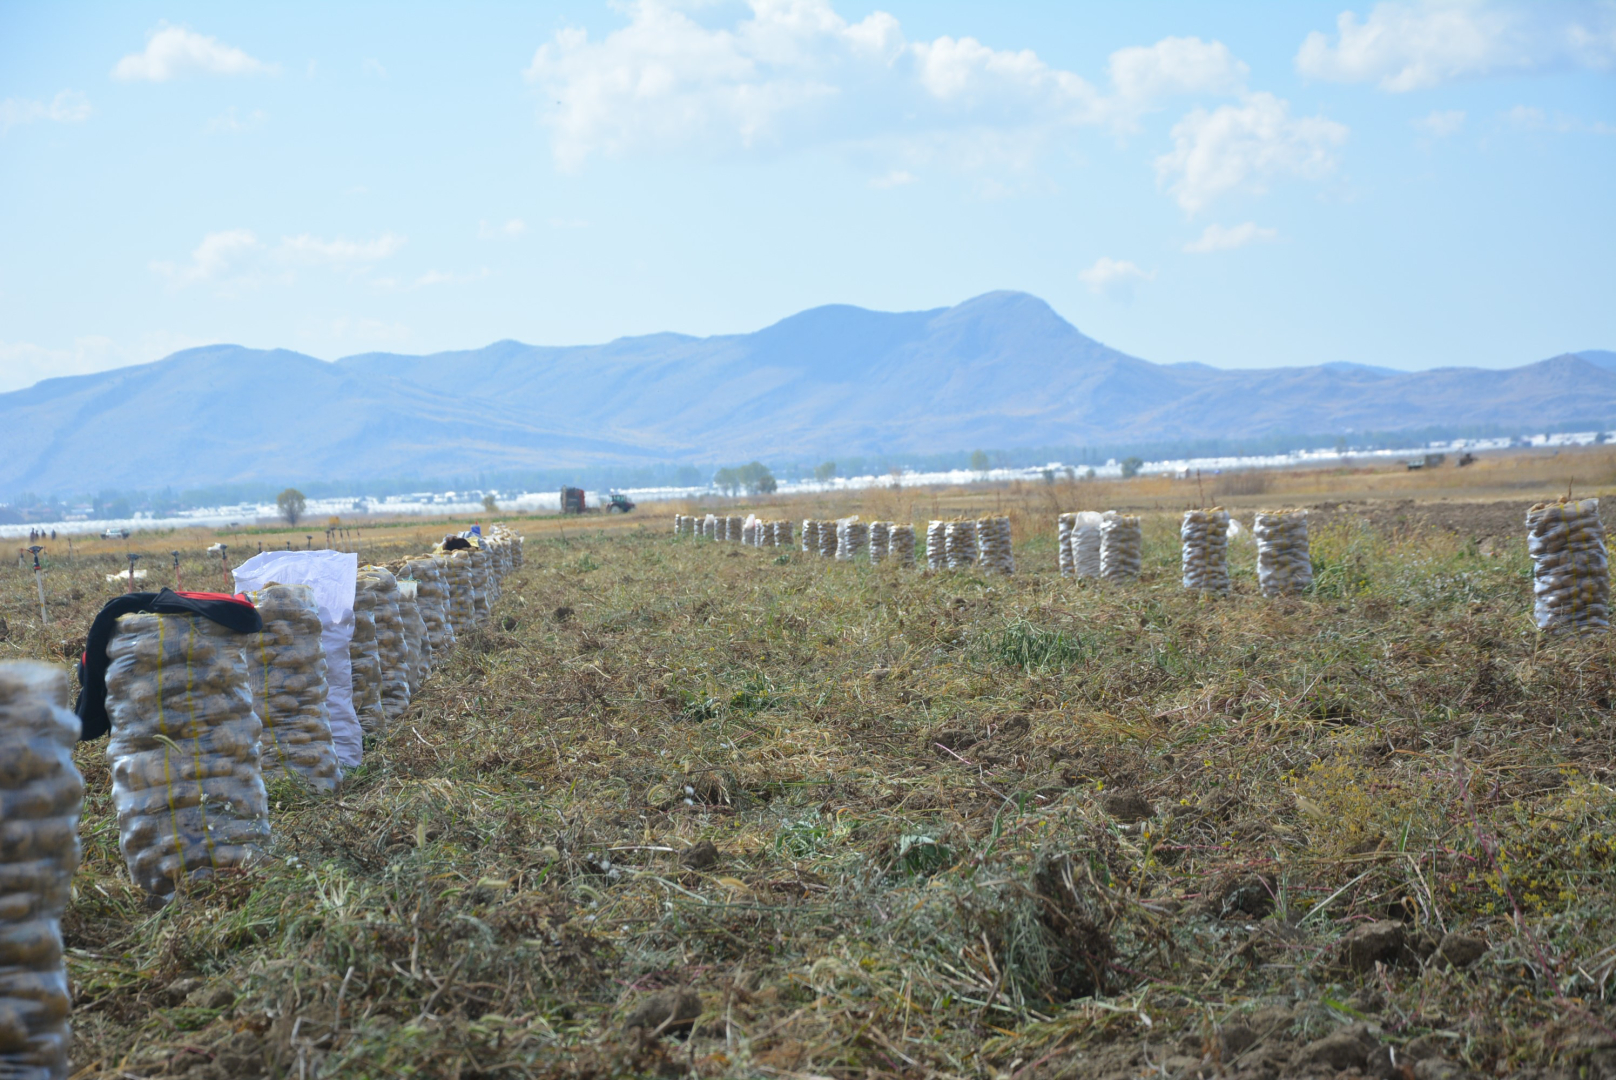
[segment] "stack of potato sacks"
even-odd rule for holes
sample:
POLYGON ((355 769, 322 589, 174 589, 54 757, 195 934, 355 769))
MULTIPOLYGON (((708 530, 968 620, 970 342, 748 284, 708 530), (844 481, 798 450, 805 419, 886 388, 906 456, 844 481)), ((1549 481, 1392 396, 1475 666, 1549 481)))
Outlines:
POLYGON ((895 524, 890 524, 887 551, 887 560, 896 564, 902 569, 913 569, 916 563, 915 540, 914 526, 910 524, 895 524))
POLYGON ((1099 577, 1109 581, 1123 581, 1135 578, 1139 575, 1142 564, 1142 531, 1140 517, 1112 512, 1104 513, 1099 524, 1099 550, 1100 560, 1099 577))
POLYGON ((1075 577, 1075 559, 1072 544, 1072 536, 1076 523, 1077 513, 1061 513, 1057 519, 1057 536, 1058 566, 1060 577, 1075 577))
POLYGON ((122 852, 133 881, 160 899, 172 895, 179 880, 246 865, 269 838, 268 809, 260 762, 262 724, 255 710, 247 654, 250 638, 197 615, 138 613, 120 616, 107 649, 106 704, 111 723, 108 753, 122 852))
POLYGON ((826 558, 834 558, 838 548, 840 536, 839 521, 821 521, 819 532, 819 556, 826 558))
POLYGON ((744 523, 744 519, 739 516, 729 516, 727 519, 727 531, 724 538, 731 542, 740 542, 742 539, 742 530, 744 523))
POLYGON ((1223 593, 1229 592, 1231 585, 1227 565, 1227 553, 1230 517, 1228 512, 1219 507, 1185 511, 1181 526, 1182 562, 1182 585, 1187 589, 1223 593))
POLYGON ((1001 516, 980 519, 976 525, 979 548, 978 559, 984 570, 991 573, 1014 574, 1014 562, 1010 518, 1001 516))
POLYGON ((933 520, 928 523, 926 544, 927 568, 931 571, 941 571, 947 567, 947 522, 939 520, 933 520))
POLYGON ((71 757, 81 726, 67 707, 68 682, 65 670, 40 662, 0 662, 0 1076, 57 1080, 69 1075, 69 990, 60 925, 80 858, 78 827, 84 785, 71 757))
POLYGON ((1608 632, 1610 588, 1607 545, 1596 498, 1535 504, 1527 513, 1528 549, 1533 561, 1534 618, 1541 631, 1608 632))
POLYGON ((264 777, 290 775, 322 794, 334 791, 341 777, 326 704, 328 688, 319 609, 313 589, 307 584, 275 584, 248 594, 263 620, 264 628, 247 646, 254 710, 262 723, 260 763, 264 777))
POLYGON ((1312 584, 1312 573, 1306 509, 1256 513, 1253 532, 1257 547, 1257 569, 1259 588, 1263 595, 1269 597, 1297 595, 1312 584))
POLYGON ((811 554, 818 554, 819 548, 819 533, 821 524, 817 519, 803 519, 801 533, 802 551, 811 554))
POLYGON ((834 558, 840 561, 851 561, 867 551, 869 540, 869 525, 860 521, 856 516, 839 520, 836 524, 836 542, 834 552, 834 558))
POLYGON ((975 521, 952 521, 947 523, 944 536, 947 565, 948 569, 966 569, 975 564, 979 552, 977 526, 975 521))
POLYGON ((883 521, 876 521, 869 524, 869 544, 870 560, 873 564, 877 564, 885 560, 887 556, 891 524, 883 521))

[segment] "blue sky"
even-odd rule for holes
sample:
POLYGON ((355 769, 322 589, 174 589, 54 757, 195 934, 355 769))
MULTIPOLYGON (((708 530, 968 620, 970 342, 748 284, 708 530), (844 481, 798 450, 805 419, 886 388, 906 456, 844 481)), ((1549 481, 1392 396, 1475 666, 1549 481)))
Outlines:
POLYGON ((664 330, 703 334, 751 331, 806 307, 837 302, 895 311, 939 307, 1000 287, 1035 292, 1088 335, 1149 360, 1252 367, 1348 360, 1399 367, 1522 364, 1567 350, 1616 346, 1616 3, 1173 4, 831 2, 643 3, 401 5, 9 4, 0 7, 0 392, 46 377, 152 360, 189 345, 226 341, 319 355, 476 347, 501 338, 562 345, 664 330))

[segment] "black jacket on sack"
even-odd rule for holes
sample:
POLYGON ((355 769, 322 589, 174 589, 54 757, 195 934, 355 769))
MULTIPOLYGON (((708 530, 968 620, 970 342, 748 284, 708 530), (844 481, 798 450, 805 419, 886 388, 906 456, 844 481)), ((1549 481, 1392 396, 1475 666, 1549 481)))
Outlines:
POLYGON ((135 613, 175 614, 200 616, 239 633, 257 633, 263 629, 262 619, 256 607, 243 595, 200 592, 177 592, 164 588, 159 593, 141 592, 117 597, 106 604, 92 622, 78 668, 80 692, 74 711, 81 721, 81 741, 98 738, 110 732, 110 721, 105 705, 106 691, 107 651, 119 616, 135 613))

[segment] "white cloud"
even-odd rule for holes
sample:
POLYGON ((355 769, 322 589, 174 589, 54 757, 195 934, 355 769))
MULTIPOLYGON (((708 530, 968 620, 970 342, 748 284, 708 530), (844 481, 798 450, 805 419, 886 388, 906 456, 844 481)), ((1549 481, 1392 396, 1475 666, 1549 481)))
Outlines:
POLYGON ((1466 119, 1466 112, 1462 110, 1435 110, 1426 116, 1411 121, 1412 126, 1422 133, 1437 138, 1449 137, 1461 130, 1466 119))
POLYGON ((65 90, 60 92, 49 102, 27 99, 6 99, 0 102, 0 133, 4 133, 10 127, 42 120, 66 123, 83 122, 91 113, 91 107, 83 94, 65 90))
POLYGON ((284 237, 272 248, 261 242, 252 230, 241 228, 208 233, 193 251, 189 263, 180 266, 167 261, 152 262, 151 269, 178 287, 207 282, 227 288, 255 285, 273 273, 291 281, 291 265, 310 265, 365 272, 374 264, 395 254, 406 242, 404 237, 388 232, 372 240, 324 239, 307 234, 284 237))
POLYGON ((870 187, 878 189, 888 189, 906 185, 915 182, 917 177, 906 170, 896 169, 881 176, 872 178, 869 182, 870 187))
POLYGON ((155 262, 151 264, 153 270, 180 286, 203 281, 222 279, 235 273, 247 262, 263 249, 254 232, 246 229, 233 229, 208 233, 194 250, 189 265, 177 266, 170 262, 155 262))
POLYGON ((186 74, 239 75, 274 74, 279 68, 255 59, 239 48, 223 44, 216 39, 180 27, 164 26, 152 33, 143 52, 128 55, 119 60, 112 71, 112 77, 122 80, 163 82, 186 74))
POLYGON ((1108 94, 1074 72, 1052 67, 1031 49, 998 49, 966 35, 907 42, 896 19, 880 11, 852 24, 834 10, 829 0, 752 0, 741 18, 696 20, 679 0, 635 0, 622 6, 628 22, 595 41, 583 29, 567 28, 539 47, 524 74, 542 96, 539 111, 559 167, 572 171, 594 155, 742 148, 818 142, 896 158, 909 167, 942 157, 959 168, 980 168, 983 161, 1021 169, 1027 161, 998 157, 995 148, 1044 147, 1071 127, 1110 124, 1123 128, 1162 99, 1177 94, 1230 94, 1242 91, 1248 70, 1222 43, 1170 37, 1147 47, 1121 49, 1110 57, 1108 94))
POLYGON ((1108 69, 1111 81, 1119 97, 1135 101, 1149 101, 1182 94, 1206 94, 1233 95, 1243 92, 1249 67, 1235 57, 1221 42, 1206 42, 1194 37, 1184 38, 1168 37, 1149 47, 1127 47, 1110 54, 1108 69))
POLYGON ((1334 43, 1323 31, 1309 33, 1296 56, 1296 69, 1306 77, 1345 83, 1373 82, 1388 92, 1404 92, 1432 87, 1455 79, 1568 66, 1608 69, 1616 60, 1616 8, 1606 2, 1582 6, 1581 17, 1567 18, 1567 5, 1490 3, 1485 0, 1393 0, 1377 4, 1363 20, 1349 10, 1338 16, 1334 43))
POLYGON ((1138 283, 1155 279, 1155 271, 1146 271, 1130 261, 1101 257, 1092 265, 1078 273, 1078 277, 1096 294, 1124 300, 1131 299, 1134 288, 1138 283))
POLYGON ((479 221, 478 233, 479 239, 513 239, 523 234, 527 230, 527 225, 522 219, 512 218, 501 224, 490 225, 486 220, 479 221))
POLYGON ((1155 160, 1159 181, 1167 182, 1182 208, 1193 215, 1221 196, 1237 191, 1264 192, 1272 179, 1288 176, 1315 180, 1331 172, 1337 161, 1333 150, 1346 140, 1348 128, 1321 116, 1291 118, 1288 103, 1264 91, 1247 95, 1239 105, 1225 105, 1211 111, 1197 107, 1172 128, 1173 150, 1155 160))
POLYGON ((342 238, 326 240, 306 234, 283 238, 277 249, 277 255, 286 261, 337 266, 350 266, 377 262, 394 254, 405 244, 405 238, 388 231, 372 241, 355 241, 342 238))
POLYGON ((1551 115, 1540 108, 1522 105, 1518 105, 1500 114, 1500 119, 1509 126, 1522 131, 1549 132, 1559 134, 1582 133, 1604 135, 1616 134, 1616 125, 1599 121, 1589 122, 1558 112, 1551 115))
POLYGON ((235 107, 231 106, 226 112, 209 120, 204 129, 207 134, 225 133, 229 134, 240 133, 259 128, 267 121, 267 113, 262 110, 254 110, 243 117, 239 115, 235 107))
POLYGON ((1198 239, 1185 244, 1181 250, 1190 253, 1204 254, 1234 249, 1258 242, 1272 242, 1278 238, 1278 231, 1273 228, 1260 226, 1253 222, 1246 222, 1232 227, 1226 227, 1216 224, 1209 224, 1198 239))

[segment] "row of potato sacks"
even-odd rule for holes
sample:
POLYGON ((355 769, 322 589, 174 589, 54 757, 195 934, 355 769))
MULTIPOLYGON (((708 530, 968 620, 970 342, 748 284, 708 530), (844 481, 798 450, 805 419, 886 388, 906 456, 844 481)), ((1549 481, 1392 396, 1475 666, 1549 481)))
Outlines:
POLYGON ((927 526, 926 543, 927 568, 931 570, 964 569, 979 566, 990 572, 1012 574, 1015 570, 1009 517, 988 517, 976 520, 930 521, 927 526))
MULTIPOLYGON (((158 900, 172 895, 180 880, 251 862, 271 836, 264 777, 286 777, 321 793, 334 792, 343 771, 359 765, 363 736, 379 737, 402 712, 435 666, 446 659, 458 636, 486 623, 502 577, 521 564, 522 537, 497 526, 488 537, 474 537, 392 565, 354 567, 351 599, 345 603, 340 576, 332 598, 330 558, 293 560, 287 556, 333 556, 358 562, 350 552, 281 552, 263 570, 280 578, 311 576, 312 582, 272 580, 246 592, 264 619, 261 634, 238 634, 198 616, 139 614, 120 617, 108 648, 107 705, 112 727, 108 748, 122 851, 132 879, 158 900)), ((237 570, 239 586, 254 576, 251 560, 237 570)))
POLYGON ((913 568, 915 564, 914 526, 887 521, 863 522, 856 516, 835 520, 803 519, 801 551, 842 562, 866 560, 874 564, 891 563, 901 568, 913 568))

